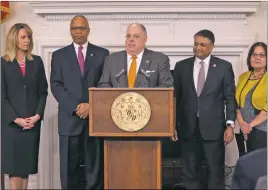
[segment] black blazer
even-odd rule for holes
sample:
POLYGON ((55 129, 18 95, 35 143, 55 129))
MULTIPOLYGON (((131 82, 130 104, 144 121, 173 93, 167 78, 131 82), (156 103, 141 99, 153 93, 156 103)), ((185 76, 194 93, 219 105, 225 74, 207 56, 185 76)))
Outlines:
POLYGON ((88 120, 81 119, 73 113, 79 103, 88 103, 89 97, 88 88, 92 87, 96 87, 98 83, 101 76, 105 57, 109 55, 109 50, 94 45, 89 43, 87 49, 84 72, 82 76, 75 50, 73 44, 53 52, 52 56, 51 65, 51 73, 50 77, 51 91, 58 103, 58 107, 59 111, 58 117, 59 135, 65 135, 69 136, 76 135, 80 134, 82 130, 84 125, 88 123, 88 120))
POLYGON ((223 140, 223 135, 227 120, 235 121, 236 115, 235 88, 234 75, 231 63, 211 55, 211 58, 205 84, 201 94, 198 98, 195 87, 193 76, 193 72, 195 57, 193 57, 177 62, 174 71, 174 84, 176 100, 176 119, 179 124, 177 129, 178 131, 178 135, 184 138, 191 138, 195 130, 198 109, 199 111, 199 126, 202 137, 206 140, 223 140), (226 118, 224 111, 226 105, 226 118))
POLYGON ((48 86, 43 63, 42 58, 33 54, 33 60, 26 59, 26 73, 24 78, 21 71, 21 70, 16 59, 12 62, 8 62, 1 58, 1 89, 2 111, 2 123, 9 124, 13 122, 17 118, 23 118, 33 116, 36 114, 40 115, 41 119, 43 118, 46 100, 48 94, 47 90, 48 86))

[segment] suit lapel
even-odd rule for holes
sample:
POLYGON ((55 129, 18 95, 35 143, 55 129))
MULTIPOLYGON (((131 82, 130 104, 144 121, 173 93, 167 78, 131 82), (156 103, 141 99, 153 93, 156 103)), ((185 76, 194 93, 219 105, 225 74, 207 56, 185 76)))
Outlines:
POLYGON ((13 63, 15 68, 15 72, 17 72, 18 76, 24 84, 27 84, 29 80, 30 80, 34 77, 31 76, 34 74, 34 64, 33 62, 35 61, 27 59, 27 58, 26 56, 25 63, 25 76, 23 76, 21 69, 17 60, 18 59, 14 59, 13 63))
POLYGON ((149 50, 145 48, 144 51, 140 66, 138 71, 140 71, 142 69, 145 71, 148 69, 152 61, 152 60, 149 50))
POLYGON ((209 88, 210 88, 211 84, 216 77, 213 76, 217 75, 217 71, 216 73, 215 70, 217 64, 214 57, 212 55, 210 61, 207 75, 204 86, 200 95, 200 96, 204 95, 209 88))
MULTIPOLYGON (((20 79, 23 80, 24 80, 23 73, 22 75, 21 69, 18 62, 16 58, 14 59, 12 64, 14 64, 15 70, 15 71, 20 79)), ((27 60, 25 60, 26 62, 26 67, 27 67, 27 60)), ((26 72, 27 72, 27 68, 26 68, 26 72)))
MULTIPOLYGON (((126 87, 127 89, 128 85, 128 76, 127 72, 128 74, 128 70, 127 63, 128 65, 127 53, 125 50, 123 53, 123 60, 122 64, 124 65, 119 65, 119 68, 123 68, 126 72, 127 73, 123 76, 122 77, 122 82, 125 88, 126 87)), ((119 64, 121 63, 119 60, 119 64)), ((121 71, 120 69, 119 73, 121 71)))
POLYGON ((26 63, 25 78, 24 76, 25 83, 26 83, 33 78, 32 76, 34 73, 34 65, 35 67, 34 62, 33 60, 28 60, 26 57, 26 63))
POLYGON ((95 56, 95 52, 93 46, 89 43, 88 43, 85 62, 84 68, 84 72, 83 76, 86 76, 88 73, 90 69, 95 62, 94 60, 95 56))
POLYGON ((140 82, 144 77, 143 75, 139 74, 141 70, 145 71, 146 73, 146 71, 149 67, 152 61, 152 58, 148 49, 145 48, 144 51, 140 65, 139 70, 138 68, 137 76, 135 81, 135 85, 133 86, 138 87, 140 83, 140 82))
POLYGON ((71 70, 75 73, 82 78, 82 75, 78 61, 75 49, 73 44, 71 44, 68 49, 68 54, 69 60, 68 58, 71 68, 71 70))

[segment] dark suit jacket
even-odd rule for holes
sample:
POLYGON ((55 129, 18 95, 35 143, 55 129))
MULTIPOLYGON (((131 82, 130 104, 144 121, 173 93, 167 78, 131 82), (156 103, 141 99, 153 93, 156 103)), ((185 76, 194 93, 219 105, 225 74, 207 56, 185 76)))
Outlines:
POLYGON ((9 125, 17 118, 22 118, 34 116, 35 114, 39 114, 42 120, 46 103, 46 99, 48 94, 47 90, 48 86, 45 74, 44 66, 41 57, 33 55, 33 60, 26 59, 26 72, 25 77, 23 77, 21 70, 16 59, 12 62, 8 62, 1 58, 1 81, 2 119, 2 123, 5 127, 9 125))
POLYGON ((51 77, 50 75, 51 90, 53 95, 59 104, 58 108, 59 110, 58 118, 59 134, 71 136, 80 134, 83 128, 83 126, 88 120, 81 119, 77 116, 73 116, 73 112, 76 108, 78 104, 83 103, 88 103, 89 97, 88 88, 92 87, 96 87, 99 81, 101 75, 105 57, 110 54, 108 50, 94 45, 89 43, 87 49, 84 72, 83 77, 81 72, 75 50, 73 44, 53 52, 52 56, 51 65, 51 77))
POLYGON ((267 148, 262 148, 264 149, 259 149, 249 153, 243 156, 238 160, 233 177, 232 188, 233 189, 255 189, 256 184, 259 178, 263 176, 267 175, 267 148))
POLYGON ((192 138, 196 124, 197 113, 199 109, 199 126, 202 137, 206 140, 223 140, 223 135, 227 120, 235 121, 236 115, 235 88, 234 75, 231 63, 211 55, 211 58, 205 84, 201 94, 198 98, 195 87, 193 76, 193 72, 195 57, 193 57, 177 62, 174 71, 174 84, 176 99, 176 119, 179 124, 177 129, 178 131, 178 135, 183 138, 192 138), (226 118, 225 115, 225 105, 226 107, 226 118))
MULTIPOLYGON (((169 87, 173 87, 173 79, 172 75, 170 71, 170 65, 168 56, 162 53, 153 51, 145 48, 139 69, 136 79, 134 87, 164 87, 162 88, 169 87), (149 84, 145 76, 140 73, 141 69, 149 75, 150 75, 150 79, 149 84)), ((112 54, 106 58, 103 73, 99 82, 99 87, 117 87, 126 88, 128 87, 127 68, 127 51, 121 51, 112 54), (126 73, 120 77, 118 81, 116 80, 115 76, 121 72, 123 69, 126 73)))

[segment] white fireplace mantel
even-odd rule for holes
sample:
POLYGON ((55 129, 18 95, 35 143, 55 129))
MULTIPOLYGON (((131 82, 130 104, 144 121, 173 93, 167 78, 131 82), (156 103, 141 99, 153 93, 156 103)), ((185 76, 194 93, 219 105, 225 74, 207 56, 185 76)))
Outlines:
POLYGON ((134 1, 115 1, 99 1, 67 2, 69 1, 61 2, 30 2, 34 12, 48 20, 68 20, 76 14, 83 14, 91 20, 124 19, 245 19, 247 15, 251 14, 256 12, 260 2, 216 2, 218 1, 210 2, 202 2, 194 1, 196 2, 178 1, 134 1))

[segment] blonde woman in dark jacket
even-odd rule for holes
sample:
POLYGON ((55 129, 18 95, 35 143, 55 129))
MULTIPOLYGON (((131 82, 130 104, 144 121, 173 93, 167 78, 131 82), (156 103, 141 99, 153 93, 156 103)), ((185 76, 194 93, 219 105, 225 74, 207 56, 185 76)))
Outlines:
POLYGON ((36 174, 38 170, 38 158, 40 134, 41 121, 43 117, 48 92, 47 91, 48 87, 43 63, 42 59, 38 56, 32 54, 33 44, 32 31, 28 25, 23 23, 17 23, 11 27, 7 35, 6 46, 6 50, 4 55, 1 59, 1 106, 2 110, 1 127, 1 170, 2 174, 9 174, 10 189, 27 189, 28 181, 28 176, 31 174, 36 174))

